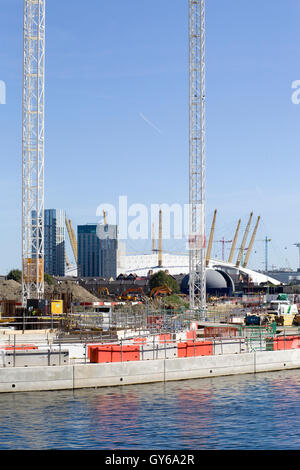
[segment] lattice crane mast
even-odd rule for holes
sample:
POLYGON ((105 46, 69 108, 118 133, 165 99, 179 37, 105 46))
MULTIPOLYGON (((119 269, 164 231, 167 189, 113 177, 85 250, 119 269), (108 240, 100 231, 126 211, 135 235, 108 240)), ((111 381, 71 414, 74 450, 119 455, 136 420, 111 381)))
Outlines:
POLYGON ((189 0, 189 122, 189 181, 190 195, 189 199, 190 209, 189 254, 189 305, 191 310, 198 311, 201 319, 205 319, 206 301, 206 261, 205 218, 206 205, 205 194, 206 139, 205 118, 205 0, 189 0))
POLYGON ((22 137, 22 303, 26 308, 28 299, 42 299, 44 295, 44 108, 45 86, 45 0, 24 0, 23 24, 23 96, 22 137))

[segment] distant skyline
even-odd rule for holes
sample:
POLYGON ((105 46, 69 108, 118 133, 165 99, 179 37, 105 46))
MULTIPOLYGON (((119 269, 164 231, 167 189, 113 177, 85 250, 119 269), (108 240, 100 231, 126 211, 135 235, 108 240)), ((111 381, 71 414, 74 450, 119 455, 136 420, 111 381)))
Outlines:
MULTIPOLYGON (((90 0, 88 8, 79 1, 67 2, 47 0, 46 7, 45 209, 64 209, 75 227, 81 224, 98 222, 97 207, 106 202, 117 207, 119 196, 127 196, 129 205, 141 204, 150 208, 151 204, 188 204, 188 0, 116 0, 112 2, 90 0)), ((300 14, 300 0, 272 1, 221 0, 217 2, 207 0, 206 25, 207 94, 206 98, 207 130, 207 237, 209 233, 214 210, 218 210, 213 257, 222 258, 222 238, 232 241, 238 220, 242 218, 240 242, 251 210, 253 214, 252 231, 257 217, 262 216, 249 266, 255 269, 264 269, 264 240, 266 236, 272 239, 269 245, 269 266, 299 268, 299 250, 294 244, 300 241, 300 223, 298 215, 300 132, 300 106, 295 98, 300 96, 296 83, 300 78, 299 18, 300 14)), ((1 138, 0 211, 2 226, 0 238, 0 275, 21 266, 22 136, 22 86, 23 0, 2 0, 0 22, 0 126, 1 138)), ((151 252, 151 225, 148 240, 128 241, 127 252, 151 252)), ((165 250, 183 253, 187 240, 172 240, 164 243, 165 250)), ((227 242, 225 255, 228 259, 230 246, 227 242)))

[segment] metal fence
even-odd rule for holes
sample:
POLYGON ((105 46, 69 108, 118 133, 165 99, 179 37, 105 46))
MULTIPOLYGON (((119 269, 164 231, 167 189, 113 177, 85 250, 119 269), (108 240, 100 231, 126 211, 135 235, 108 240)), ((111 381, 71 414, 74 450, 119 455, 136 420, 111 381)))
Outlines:
POLYGON ((270 330, 259 328, 251 327, 243 330, 242 335, 235 337, 207 337, 188 339, 175 339, 171 334, 165 335, 151 335, 132 338, 119 339, 112 342, 110 337, 104 338, 100 341, 94 340, 77 339, 77 344, 55 334, 29 335, 18 334, 13 332, 5 335, 0 343, 0 360, 2 357, 2 367, 25 367, 29 365, 40 365, 49 366, 66 364, 66 356, 72 362, 85 364, 89 363, 88 351, 90 346, 102 347, 109 344, 118 348, 118 359, 111 362, 128 362, 127 353, 129 344, 138 352, 138 360, 172 359, 179 357, 191 357, 251 353, 259 351, 270 351, 279 349, 284 350, 296 348, 300 348, 300 337, 296 335, 278 335, 270 330), (27 351, 29 344, 38 345, 38 351, 27 351), (37 363, 30 362, 30 355, 34 356, 37 363), (71 351, 72 347, 76 349, 75 357, 71 351), (291 341, 297 341, 292 347, 291 341))

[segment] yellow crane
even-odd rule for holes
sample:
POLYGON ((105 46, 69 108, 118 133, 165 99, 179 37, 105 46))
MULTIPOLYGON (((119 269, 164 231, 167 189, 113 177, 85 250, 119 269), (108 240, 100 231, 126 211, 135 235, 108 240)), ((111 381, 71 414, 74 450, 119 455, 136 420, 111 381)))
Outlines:
POLYGON ((152 253, 155 253, 157 251, 156 248, 155 232, 155 225, 153 222, 152 227, 152 253))
POLYGON ((249 258, 252 250, 256 235, 258 227, 260 220, 260 215, 257 220, 257 222, 252 235, 251 239, 246 255, 243 265, 244 268, 246 268, 248 264, 249 258))
POLYGON ((77 241, 72 225, 71 220, 68 220, 67 217, 65 217, 65 221, 69 237, 72 249, 76 264, 78 263, 78 248, 77 241))
POLYGON ((236 267, 239 267, 240 265, 243 253, 246 243, 249 232, 252 219, 253 215, 253 211, 252 213, 251 211, 249 219, 244 235, 243 240, 241 245, 236 263, 236 267))
POLYGON ((207 249, 206 260, 206 267, 210 266, 209 265, 209 261, 210 261, 212 247, 216 221, 217 210, 215 210, 214 213, 212 225, 210 235, 207 249))
POLYGON ((228 261, 230 263, 232 263, 235 250, 239 233, 241 221, 241 219, 239 219, 238 224, 234 238, 233 243, 231 249, 230 255, 228 261))
POLYGON ((106 214, 107 213, 103 210, 104 224, 104 225, 108 225, 106 214))

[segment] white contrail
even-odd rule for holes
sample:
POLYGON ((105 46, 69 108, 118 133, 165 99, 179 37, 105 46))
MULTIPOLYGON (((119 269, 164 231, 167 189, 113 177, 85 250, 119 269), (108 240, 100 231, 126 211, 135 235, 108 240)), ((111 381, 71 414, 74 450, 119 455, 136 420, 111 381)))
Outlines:
POLYGON ((162 134, 162 131, 157 127, 148 119, 141 113, 140 112, 140 117, 148 124, 158 132, 161 134, 162 134))

